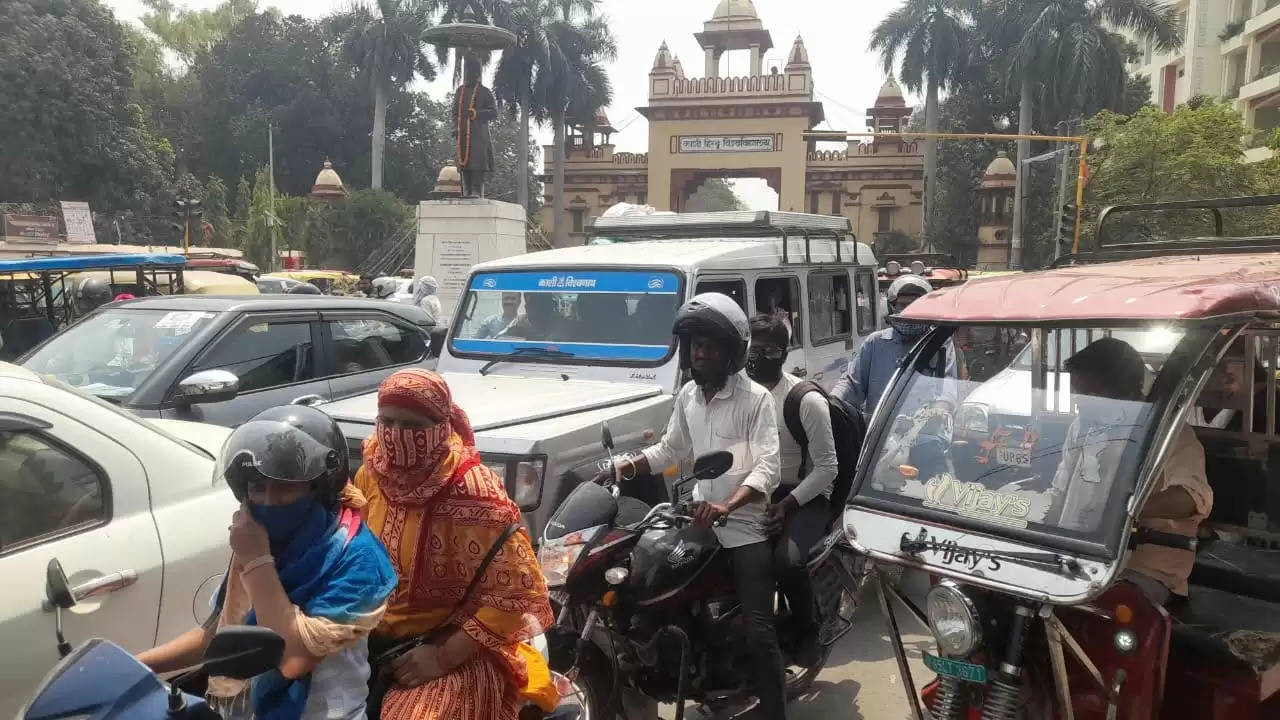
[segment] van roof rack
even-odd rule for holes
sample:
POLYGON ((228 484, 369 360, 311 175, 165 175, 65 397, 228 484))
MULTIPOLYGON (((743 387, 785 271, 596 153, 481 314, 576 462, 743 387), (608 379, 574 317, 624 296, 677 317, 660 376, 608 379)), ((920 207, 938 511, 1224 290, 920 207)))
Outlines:
POLYGON ((854 239, 849 219, 841 216, 828 216, 803 213, 775 211, 723 211, 719 212, 675 213, 590 218, 585 229, 589 237, 607 236, 622 240, 633 239, 758 238, 778 237, 782 238, 783 264, 789 263, 787 240, 794 235, 805 238, 805 263, 811 263, 810 242, 814 237, 836 239, 836 263, 842 263, 840 240, 854 239))
POLYGON ((1099 212, 1093 248, 1060 257, 1052 263, 1052 267, 1167 255, 1208 254, 1225 254, 1280 250, 1280 236, 1241 237, 1224 235, 1223 209, 1257 207, 1280 206, 1280 194, 1110 205, 1099 212), (1186 210, 1205 210, 1212 216, 1214 232, 1212 236, 1199 235, 1153 240, 1108 240, 1107 230, 1116 223, 1121 216, 1129 217, 1139 214, 1153 215, 1186 210))

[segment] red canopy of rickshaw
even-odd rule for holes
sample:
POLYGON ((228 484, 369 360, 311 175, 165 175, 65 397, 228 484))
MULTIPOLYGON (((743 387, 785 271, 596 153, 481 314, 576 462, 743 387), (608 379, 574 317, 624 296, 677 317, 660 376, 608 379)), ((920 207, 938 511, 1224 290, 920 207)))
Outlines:
POLYGON ((973 280, 961 285, 937 290, 911 304, 902 316, 937 323, 1026 323, 1081 320, 1195 320, 1243 312, 1280 311, 1280 253, 1158 257, 1070 267, 973 280))

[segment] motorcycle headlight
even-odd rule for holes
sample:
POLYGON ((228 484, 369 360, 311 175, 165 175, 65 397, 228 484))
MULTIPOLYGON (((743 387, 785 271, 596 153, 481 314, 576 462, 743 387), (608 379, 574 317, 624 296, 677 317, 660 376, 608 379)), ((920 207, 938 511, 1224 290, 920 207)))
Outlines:
POLYGON ((980 433, 986 433, 990 431, 989 422, 989 413, 986 405, 974 403, 965 403, 961 405, 959 416, 959 423, 963 430, 980 433))
POLYGON ((958 657, 967 656, 975 650, 981 641, 981 624, 975 603, 953 582, 945 580, 932 587, 926 598, 928 623, 942 653, 949 656, 958 657))
POLYGON ((544 540, 538 552, 538 561, 548 587, 555 588, 565 585, 570 571, 587 545, 588 538, 585 532, 574 532, 554 540, 544 540))
POLYGON ((545 457, 539 456, 521 457, 512 457, 497 455, 486 455, 483 463, 502 479, 508 495, 524 513, 538 508, 540 502, 546 463, 545 457))

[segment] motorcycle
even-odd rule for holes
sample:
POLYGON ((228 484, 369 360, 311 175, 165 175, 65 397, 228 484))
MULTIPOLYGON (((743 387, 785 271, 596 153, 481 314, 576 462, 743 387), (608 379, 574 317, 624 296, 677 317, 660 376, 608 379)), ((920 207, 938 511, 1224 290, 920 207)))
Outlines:
MULTIPOLYGON (((582 682, 584 718, 654 718, 658 702, 675 703, 675 720, 682 720, 687 699, 698 703, 705 715, 738 718, 756 705, 741 668, 751 666, 728 565, 712 529, 694 525, 687 500, 649 505, 621 494, 615 472, 604 473, 614 479, 582 484, 573 490, 548 522, 538 557, 559 617, 548 634, 553 669, 582 682)), ((836 529, 813 549, 808 566, 819 614, 821 650, 815 662, 787 670, 786 686, 789 699, 803 694, 823 668, 832 645, 851 628, 857 594, 870 570, 836 529)), ((682 498, 682 489, 698 481, 719 477, 733 465, 733 454, 721 451, 697 459, 691 472, 673 485, 672 498, 682 498)), ((784 631, 779 633, 784 657, 790 662, 799 648, 799 639, 784 631)), ((601 439, 608 456, 605 467, 612 469, 613 443, 606 423, 601 439)), ((779 594, 778 627, 788 628, 790 611, 779 594)))

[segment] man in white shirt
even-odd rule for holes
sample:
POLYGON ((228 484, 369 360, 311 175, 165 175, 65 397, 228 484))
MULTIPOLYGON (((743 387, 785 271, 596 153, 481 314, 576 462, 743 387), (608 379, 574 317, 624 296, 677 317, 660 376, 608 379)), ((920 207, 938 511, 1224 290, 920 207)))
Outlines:
POLYGON ((689 370, 693 379, 678 392, 670 421, 662 440, 633 459, 615 459, 623 478, 660 472, 687 459, 719 451, 730 451, 735 459, 730 470, 717 478, 699 481, 694 489, 695 519, 706 526, 725 516, 726 524, 713 530, 731 563, 736 593, 740 602, 754 664, 754 688, 759 700, 760 718, 770 720, 785 719, 785 682, 783 662, 774 625, 775 582, 771 546, 764 531, 768 499, 779 483, 779 440, 773 399, 766 389, 752 382, 743 371, 749 342, 748 319, 735 301, 719 293, 706 293, 695 296, 677 312, 673 333, 679 337, 681 366, 689 370))
POLYGON ((767 519, 769 534, 775 537, 774 562, 780 585, 792 609, 793 623, 791 630, 798 642, 797 662, 806 666, 816 661, 819 650, 817 616, 807 564, 811 549, 826 534, 829 518, 828 499, 839 468, 828 403, 821 393, 809 392, 800 397, 798 412, 807 443, 805 450, 786 426, 784 407, 789 394, 802 380, 783 371, 790 341, 789 330, 777 315, 758 314, 750 320, 751 341, 745 370, 752 380, 770 390, 774 404, 779 435, 781 484, 773 493, 767 519))

